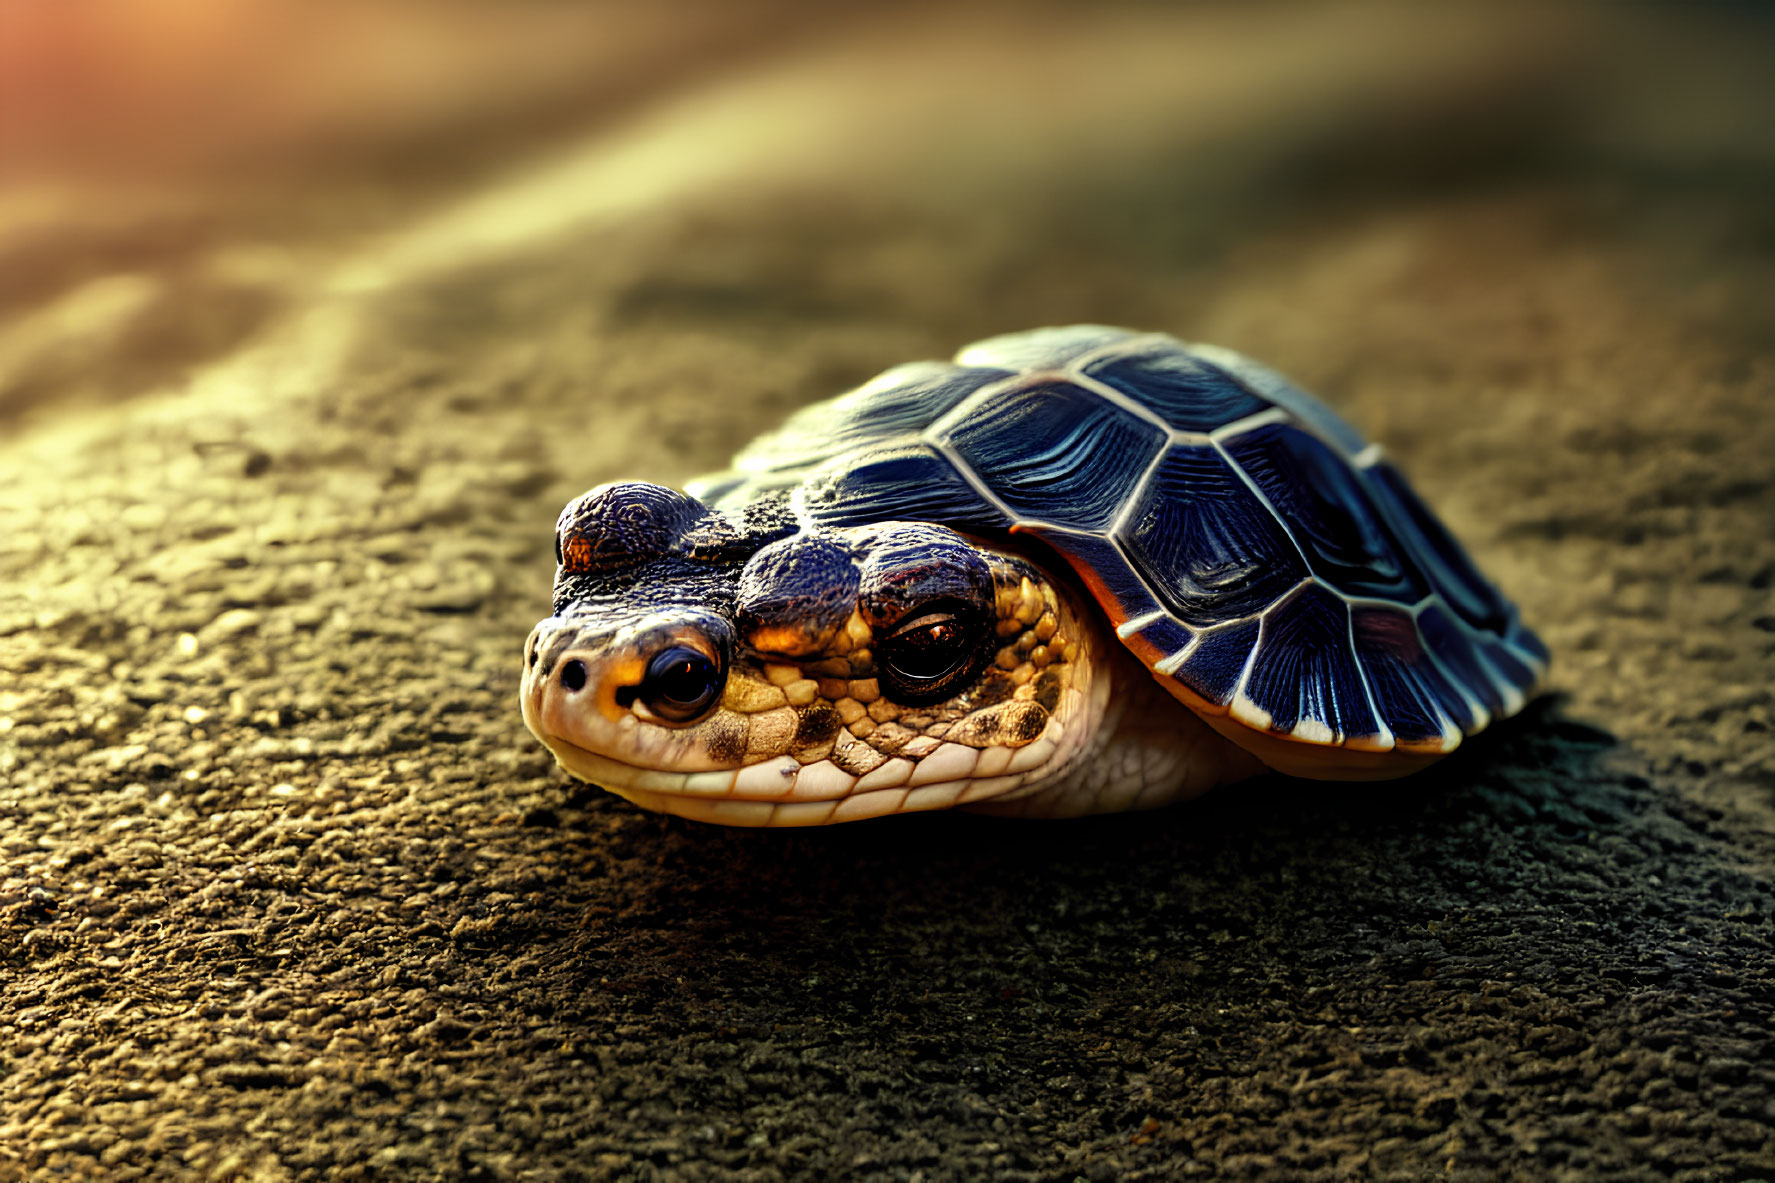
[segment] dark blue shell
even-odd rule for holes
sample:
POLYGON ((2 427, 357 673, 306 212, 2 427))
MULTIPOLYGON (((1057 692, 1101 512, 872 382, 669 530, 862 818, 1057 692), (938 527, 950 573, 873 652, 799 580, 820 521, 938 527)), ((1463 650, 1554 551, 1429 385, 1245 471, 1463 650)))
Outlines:
POLYGON ((1281 376, 1231 351, 1102 326, 1073 326, 989 338, 961 351, 954 365, 919 363, 889 371, 857 390, 804 410, 737 456, 734 469, 690 488, 726 512, 791 485, 796 513, 808 523, 840 527, 887 520, 929 521, 985 536, 1012 529, 1041 538, 1083 573, 1125 642, 1194 706, 1303 741, 1438 752, 1521 706, 1545 672, 1547 651, 1395 469, 1346 422, 1281 376))

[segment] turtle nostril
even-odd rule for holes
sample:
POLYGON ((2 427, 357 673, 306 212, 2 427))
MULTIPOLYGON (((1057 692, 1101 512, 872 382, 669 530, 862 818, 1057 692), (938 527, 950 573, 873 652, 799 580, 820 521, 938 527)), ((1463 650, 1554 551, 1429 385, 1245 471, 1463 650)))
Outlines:
POLYGON ((587 680, 587 670, 585 664, 576 658, 563 664, 560 676, 561 684, 570 691, 577 692, 585 687, 587 680))

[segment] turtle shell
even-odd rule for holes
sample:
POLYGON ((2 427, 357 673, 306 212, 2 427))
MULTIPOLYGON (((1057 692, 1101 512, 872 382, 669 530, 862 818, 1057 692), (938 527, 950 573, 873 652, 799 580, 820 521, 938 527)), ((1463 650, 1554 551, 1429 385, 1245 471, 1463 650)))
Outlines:
POLYGON ((1520 708, 1545 672, 1549 653, 1378 449, 1322 404, 1278 374, 1230 350, 1101 326, 1073 326, 994 337, 962 349, 953 364, 925 362, 898 367, 838 398, 806 408, 737 455, 732 471, 694 483, 689 491, 729 513, 763 500, 786 500, 801 521, 833 528, 889 520, 928 521, 987 537, 1008 532, 1037 538, 1066 560, 1100 604, 1120 639, 1177 698, 1274 765, 1276 752, 1299 754, 1287 770, 1316 775, 1388 775, 1388 764, 1451 751, 1463 737, 1520 708))

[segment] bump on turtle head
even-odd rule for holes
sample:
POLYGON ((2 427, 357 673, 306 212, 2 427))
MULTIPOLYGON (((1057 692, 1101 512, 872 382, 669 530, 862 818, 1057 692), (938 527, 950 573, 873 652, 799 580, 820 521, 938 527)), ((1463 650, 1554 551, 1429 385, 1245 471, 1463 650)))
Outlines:
POLYGON ((556 533, 556 560, 564 576, 596 575, 646 563, 669 554, 686 527, 710 511, 701 502, 675 490, 645 482, 622 482, 599 486, 569 502, 558 517, 556 533))
POLYGON ((553 595, 556 613, 570 613, 576 605, 602 604, 644 585, 694 591, 701 603, 724 610, 731 606, 738 569, 755 550, 783 532, 780 528, 753 530, 744 522, 738 524, 698 499, 680 491, 647 482, 622 482, 598 486, 568 503, 559 516, 555 539, 556 572, 553 595))
POLYGON ((806 657, 824 653, 856 609, 860 575, 848 546, 835 534, 816 530, 784 537, 755 551, 740 574, 735 621, 750 647, 761 653, 789 657, 806 657))

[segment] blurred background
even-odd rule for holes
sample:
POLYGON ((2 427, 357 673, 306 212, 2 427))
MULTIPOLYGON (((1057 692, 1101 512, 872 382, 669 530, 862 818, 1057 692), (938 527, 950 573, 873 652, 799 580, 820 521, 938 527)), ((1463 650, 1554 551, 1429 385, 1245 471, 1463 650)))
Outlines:
POLYGON ((1424 201, 1559 186, 1552 212, 1598 230, 1652 238, 1700 219, 1728 249, 1740 237, 1766 255, 1767 225, 1744 223, 1745 181, 1769 176, 1773 20, 1763 5, 939 3, 836 5, 783 1, 622 3, 298 0, 24 3, 0 11, 0 425, 48 404, 99 403, 162 388, 316 294, 534 252, 595 221, 658 230, 661 211, 705 222, 626 297, 632 310, 705 299, 761 314, 896 319, 867 289, 915 291, 926 306, 896 318, 942 322, 942 332, 902 332, 905 346, 946 349, 973 333, 1083 315, 1181 329, 1207 314, 1210 296, 1178 294, 1220 259, 1285 259, 1307 219, 1352 230, 1424 201), (1128 276, 1121 300, 1085 308, 1005 286, 1037 254, 1073 269, 1128 276), (764 232, 796 239, 806 250, 734 246, 730 239, 764 232), (782 289, 810 250, 829 256, 820 276, 795 275, 799 306, 782 289))

